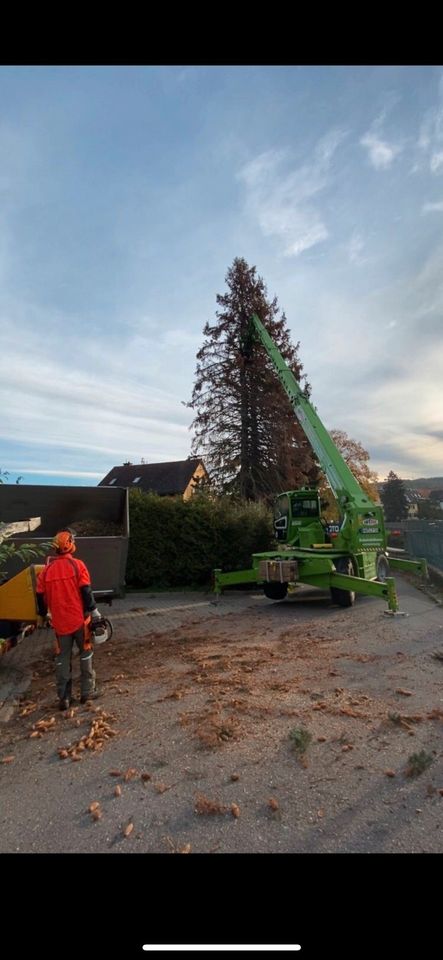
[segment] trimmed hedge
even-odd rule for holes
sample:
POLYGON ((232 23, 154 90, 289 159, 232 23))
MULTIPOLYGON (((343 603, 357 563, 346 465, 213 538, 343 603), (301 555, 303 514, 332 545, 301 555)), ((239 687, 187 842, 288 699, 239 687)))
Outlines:
POLYGON ((272 514, 264 505, 234 501, 230 498, 211 499, 204 495, 197 495, 185 502, 179 497, 160 497, 155 494, 130 491, 130 535, 126 579, 127 586, 137 587, 167 587, 205 585, 210 583, 212 570, 217 567, 226 570, 250 568, 252 553, 272 549, 273 541, 272 514))

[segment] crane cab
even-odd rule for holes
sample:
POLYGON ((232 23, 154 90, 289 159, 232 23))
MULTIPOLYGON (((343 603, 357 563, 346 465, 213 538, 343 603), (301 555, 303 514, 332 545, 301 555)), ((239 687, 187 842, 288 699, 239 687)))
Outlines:
POLYGON ((295 491, 290 491, 280 494, 277 498, 274 505, 274 527, 276 539, 280 542, 293 546, 308 547, 326 542, 326 526, 321 517, 321 504, 320 495, 317 487, 305 487, 295 491))

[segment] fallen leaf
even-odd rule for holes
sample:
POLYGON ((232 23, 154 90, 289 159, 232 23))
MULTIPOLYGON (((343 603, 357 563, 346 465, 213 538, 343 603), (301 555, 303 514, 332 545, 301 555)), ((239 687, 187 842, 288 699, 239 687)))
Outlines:
POLYGON ((149 781, 151 778, 151 774, 146 772, 147 773, 142 773, 141 776, 142 781, 149 781))
POLYGON ((115 777, 119 776, 123 776, 122 775, 121 771, 115 770, 111 770, 109 773, 110 776, 115 776, 115 777))
POLYGON ((271 797, 268 801, 268 805, 271 809, 271 810, 275 811, 280 808, 279 807, 279 803, 275 798, 271 797))
POLYGON ((238 781, 240 776, 238 773, 233 773, 230 778, 232 782, 238 781))
POLYGON ((114 796, 119 797, 117 796, 121 796, 122 791, 120 785, 116 785, 115 789, 114 790, 114 796))
POLYGON ((93 801, 89 806, 88 809, 91 813, 100 808, 100 803, 97 801, 93 801))
POLYGON ((411 691, 401 688, 395 689, 395 693, 398 694, 405 696, 410 696, 414 695, 413 691, 411 691))
POLYGON ((395 775, 396 775, 394 771, 390 769, 384 771, 385 775, 389 777, 395 777, 395 775))
POLYGON ((236 818, 240 817, 240 808, 236 803, 232 803, 231 806, 231 811, 232 815, 236 818))
POLYGON ((97 821, 102 818, 102 813, 100 809, 94 809, 94 811, 92 813, 92 819, 95 821, 97 821))
POLYGON ((182 854, 187 854, 191 853, 192 848, 190 843, 186 843, 183 847, 179 848, 179 853, 182 854))
POLYGON ((123 832, 124 836, 126 837, 130 835, 130 834, 133 830, 133 826, 134 826, 132 822, 130 822, 124 827, 123 832))
POLYGON ((14 755, 10 755, 3 758, 2 757, 1 763, 6 764, 11 763, 15 758, 15 756, 14 755))

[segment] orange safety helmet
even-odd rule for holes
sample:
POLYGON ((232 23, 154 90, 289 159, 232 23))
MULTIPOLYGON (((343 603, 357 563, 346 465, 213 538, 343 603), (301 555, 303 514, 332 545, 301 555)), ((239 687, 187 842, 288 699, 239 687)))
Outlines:
POLYGON ((53 545, 59 554, 63 554, 74 553, 76 549, 75 542, 75 534, 69 530, 65 529, 57 533, 53 541, 53 545))

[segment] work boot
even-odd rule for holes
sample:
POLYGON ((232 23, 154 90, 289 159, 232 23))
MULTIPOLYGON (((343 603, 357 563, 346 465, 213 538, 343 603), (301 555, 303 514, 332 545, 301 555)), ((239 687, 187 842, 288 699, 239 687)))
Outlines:
POLYGON ((80 700, 81 704, 84 704, 91 700, 93 700, 97 699, 100 695, 99 690, 95 690, 90 693, 91 694, 86 695, 82 695, 80 700))
POLYGON ((59 700, 59 709, 62 711, 69 709, 70 705, 70 701, 68 698, 64 698, 59 700))

